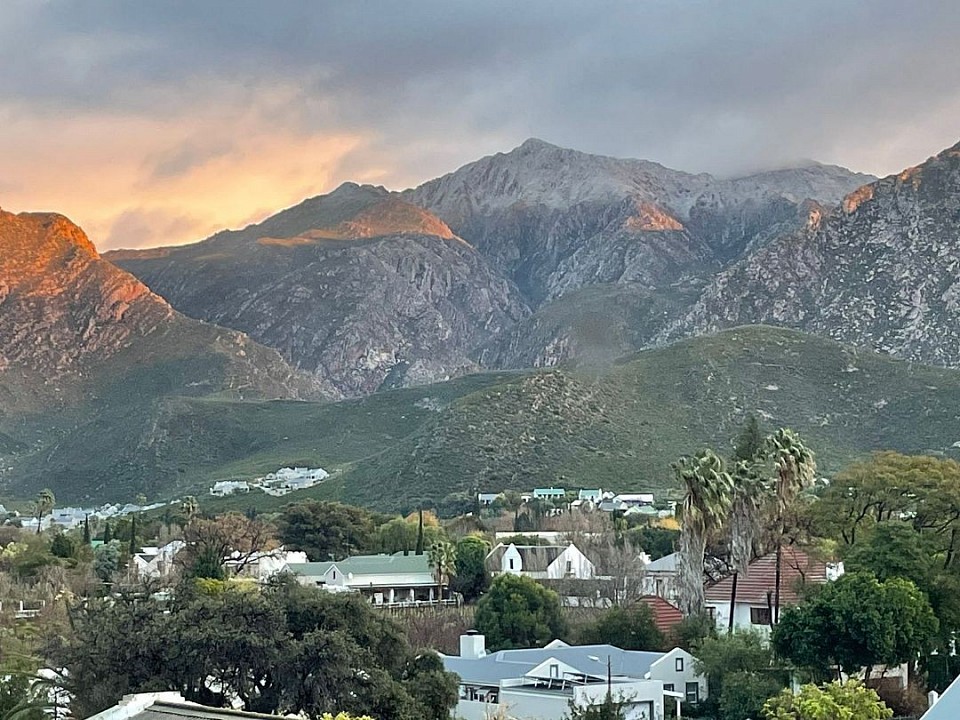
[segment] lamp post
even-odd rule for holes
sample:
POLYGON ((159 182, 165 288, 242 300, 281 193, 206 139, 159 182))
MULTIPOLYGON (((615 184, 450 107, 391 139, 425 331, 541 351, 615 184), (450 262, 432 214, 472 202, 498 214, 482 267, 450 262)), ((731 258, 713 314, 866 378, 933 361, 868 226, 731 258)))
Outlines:
MULTIPOLYGON (((607 659, 606 663, 607 667, 607 697, 608 703, 612 698, 612 684, 611 661, 611 655, 607 653, 607 659)), ((596 656, 587 656, 591 659, 599 663, 603 660, 596 656)))

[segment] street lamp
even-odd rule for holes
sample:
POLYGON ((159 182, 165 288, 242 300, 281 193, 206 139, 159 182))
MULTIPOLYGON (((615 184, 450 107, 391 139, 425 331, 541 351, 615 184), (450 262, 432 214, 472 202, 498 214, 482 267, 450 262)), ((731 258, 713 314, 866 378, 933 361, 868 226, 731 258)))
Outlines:
MULTIPOLYGON (((612 685, 611 662, 611 655, 608 653, 606 662, 607 668, 607 698, 609 702, 612 698, 612 685)), ((588 658, 601 664, 602 661, 599 657, 592 655, 588 658)))

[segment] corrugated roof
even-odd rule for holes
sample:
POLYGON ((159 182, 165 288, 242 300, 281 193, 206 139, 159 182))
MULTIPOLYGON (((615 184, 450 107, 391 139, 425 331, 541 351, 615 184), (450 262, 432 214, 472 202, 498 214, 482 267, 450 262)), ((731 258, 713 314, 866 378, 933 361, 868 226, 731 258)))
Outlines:
MULTIPOLYGON (((782 552, 780 597, 782 605, 791 605, 799 602, 799 591, 805 584, 822 584, 827 581, 826 564, 821 561, 811 558, 804 552, 794 547, 785 547, 782 552)), ((747 571, 739 575, 737 589, 737 602, 766 605, 768 592, 775 592, 776 553, 771 553, 750 563, 747 571)), ((705 599, 709 602, 729 602, 733 580, 731 575, 705 588, 705 599)))
POLYGON ((920 720, 958 720, 960 717, 960 678, 958 676, 944 692, 939 699, 925 714, 921 716, 920 720))
POLYGON ((663 657, 665 653, 638 651, 626 651, 611 645, 584 645, 577 646, 528 649, 504 650, 493 653, 479 659, 468 659, 455 656, 442 656, 445 669, 459 675, 464 681, 490 685, 496 685, 502 680, 521 677, 548 659, 553 658, 575 668, 581 673, 606 678, 608 655, 612 675, 642 680, 654 662, 663 657))
POLYGON ((405 555, 401 552, 391 555, 386 554, 353 556, 341 561, 331 562, 294 563, 286 565, 290 571, 303 576, 314 577, 323 575, 334 565, 345 575, 372 575, 393 574, 432 573, 427 553, 420 555, 413 554, 405 555))
POLYGON ((679 553, 675 552, 653 561, 645 566, 645 572, 659 572, 674 573, 679 571, 679 553))

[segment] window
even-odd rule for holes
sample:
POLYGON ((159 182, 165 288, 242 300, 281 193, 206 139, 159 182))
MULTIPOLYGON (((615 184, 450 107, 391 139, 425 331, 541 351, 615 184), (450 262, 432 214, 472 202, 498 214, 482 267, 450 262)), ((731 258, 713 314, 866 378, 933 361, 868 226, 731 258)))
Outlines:
POLYGON ((559 678, 559 664, 550 664, 549 668, 550 678, 559 678))
POLYGON ((675 659, 675 668, 676 672, 684 672, 684 658, 680 657, 675 659))
POLYGON ((509 569, 512 570, 514 569, 514 560, 515 559, 511 558, 509 560, 509 569))
POLYGON ((755 625, 770 625, 771 621, 771 611, 769 607, 751 607, 750 610, 751 623, 755 625))
POLYGON ((673 683, 665 683, 664 686, 664 691, 669 692, 673 692, 675 687, 673 683))
POLYGON ((566 563, 566 573, 568 574, 572 573, 572 569, 573 564, 571 560, 567 560, 566 563))
POLYGON ((699 703, 699 684, 696 682, 688 682, 685 686, 685 700, 689 703, 699 703))

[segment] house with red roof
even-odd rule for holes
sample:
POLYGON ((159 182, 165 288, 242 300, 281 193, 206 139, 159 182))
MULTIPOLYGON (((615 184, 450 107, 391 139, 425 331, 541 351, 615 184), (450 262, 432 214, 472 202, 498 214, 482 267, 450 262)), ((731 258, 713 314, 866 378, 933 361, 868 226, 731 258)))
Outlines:
MULTIPOLYGON (((705 597, 707 612, 713 616, 719 629, 727 629, 732 611, 735 629, 754 629, 768 633, 773 624, 776 598, 776 553, 771 553, 751 562, 746 572, 738 574, 736 598, 731 610, 732 591, 734 579, 732 575, 705 587, 705 597)), ((826 563, 809 555, 801 549, 792 546, 783 548, 781 565, 780 608, 798 604, 805 590, 811 586, 834 580, 843 574, 843 563, 826 563)))
POLYGON ((654 596, 644 596, 640 598, 640 602, 644 603, 651 611, 654 623, 658 630, 665 636, 669 638, 672 634, 674 627, 682 621, 684 617, 681 611, 662 597, 654 596))

